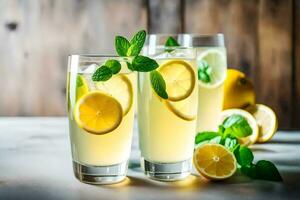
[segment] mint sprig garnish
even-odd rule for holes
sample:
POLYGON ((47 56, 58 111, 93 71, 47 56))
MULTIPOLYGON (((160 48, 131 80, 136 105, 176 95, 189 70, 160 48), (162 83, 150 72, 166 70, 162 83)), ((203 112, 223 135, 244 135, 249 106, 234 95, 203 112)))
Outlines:
POLYGON ((164 99, 168 99, 168 95, 166 91, 166 84, 162 76, 158 71, 155 70, 150 72, 150 79, 152 86, 152 87, 157 94, 162 98, 164 99))
POLYGON ((240 115, 235 114, 226 118, 220 126, 218 132, 201 132, 196 135, 195 142, 197 146, 207 143, 215 143, 220 144, 232 151, 237 161, 240 171, 245 175, 253 179, 259 179, 273 181, 282 181, 282 178, 278 170, 275 165, 271 162, 266 160, 259 160, 256 164, 253 162, 254 158, 253 152, 247 147, 241 146, 238 139, 241 138, 246 137, 252 134, 252 130, 246 119, 240 115))
POLYGON ((148 72, 154 70, 159 66, 157 62, 154 60, 148 57, 139 55, 137 56, 135 56, 132 62, 132 69, 135 71, 144 72, 148 72))
POLYGON ((180 45, 177 41, 177 40, 170 36, 171 37, 168 37, 165 43, 165 47, 173 47, 180 46, 180 45))
POLYGON ((119 56, 127 56, 127 52, 131 45, 130 44, 130 43, 125 37, 121 36, 116 36, 115 39, 115 47, 116 51, 119 56))
POLYGON ((113 74, 117 74, 121 69, 121 65, 119 61, 114 59, 109 59, 111 60, 107 60, 104 65, 110 68, 113 74))
POLYGON ((198 80, 199 80, 205 83, 210 83, 211 81, 211 77, 212 69, 206 61, 202 60, 201 60, 199 61, 198 62, 198 80))
MULTIPOLYGON (((154 72, 150 73, 151 85, 154 90, 161 98, 166 99, 168 98, 165 81, 159 72, 154 70, 159 67, 158 63, 154 60, 148 57, 139 55, 144 45, 146 38, 146 30, 141 30, 134 35, 130 41, 122 36, 115 36, 115 49, 118 55, 122 57, 126 57, 126 64, 128 69, 132 71, 145 72, 154 72)), ((101 66, 96 70, 92 76, 92 81, 106 81, 110 79, 113 75, 119 73, 121 69, 121 63, 117 60, 112 59, 108 60, 101 66)))
POLYGON ((113 74, 112 70, 108 67, 103 65, 104 66, 99 67, 94 73, 92 76, 92 80, 95 81, 105 81, 109 80, 112 76, 113 74))

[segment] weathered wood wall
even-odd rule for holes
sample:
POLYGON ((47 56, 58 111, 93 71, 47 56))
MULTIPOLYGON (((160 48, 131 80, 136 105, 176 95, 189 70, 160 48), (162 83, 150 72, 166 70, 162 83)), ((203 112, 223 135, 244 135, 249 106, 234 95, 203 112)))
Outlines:
POLYGON ((152 0, 62 0, 0 0, 0 37, 1 41, 0 52, 0 89, 1 93, 0 104, 0 115, 65 115, 65 86, 67 55, 71 53, 96 53, 113 52, 113 35, 120 34, 129 35, 141 28, 147 28, 150 33, 177 33, 182 32, 205 33, 213 33, 224 32, 228 54, 228 61, 229 67, 241 69, 254 81, 259 102, 272 106, 279 116, 281 128, 300 128, 300 83, 296 75, 300 75, 300 0, 294 0, 152 0))

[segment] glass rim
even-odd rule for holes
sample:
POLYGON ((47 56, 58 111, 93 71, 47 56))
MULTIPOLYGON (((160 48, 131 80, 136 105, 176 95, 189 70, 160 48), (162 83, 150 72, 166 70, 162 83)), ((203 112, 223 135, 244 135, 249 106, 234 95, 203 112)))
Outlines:
POLYGON ((182 46, 204 47, 225 47, 224 36, 224 34, 222 33, 210 34, 206 34, 188 33, 183 33, 179 35, 179 38, 182 46))

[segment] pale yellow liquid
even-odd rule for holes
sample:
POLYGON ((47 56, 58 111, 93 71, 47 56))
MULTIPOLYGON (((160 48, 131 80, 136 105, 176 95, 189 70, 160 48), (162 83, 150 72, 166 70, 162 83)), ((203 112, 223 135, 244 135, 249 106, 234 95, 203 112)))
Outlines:
MULTIPOLYGON (((75 72, 74 74, 70 73, 69 96, 69 124, 70 131, 71 145, 73 160, 79 163, 88 165, 99 166, 105 166, 117 164, 127 161, 129 157, 130 153, 133 129, 134 111, 134 102, 129 111, 123 118, 121 124, 114 130, 106 134, 98 135, 92 134, 78 127, 78 126, 74 119, 73 112, 75 104, 76 90, 76 78, 77 74, 75 72)), ((135 95, 136 76, 135 72, 128 74, 124 74, 130 81, 134 89, 134 93, 135 95)), ((96 90, 93 81, 91 81, 91 74, 81 74, 88 80, 89 84, 90 90, 96 90)))
MULTIPOLYGON (((198 111, 197 128, 197 132, 218 130, 218 127, 219 118, 223 107, 223 105, 224 81, 219 84, 215 86, 208 86, 202 83, 198 79, 198 96, 199 94, 198 103, 198 111)), ((225 48, 219 47, 204 47, 200 48, 201 47, 197 48, 197 55, 200 55, 201 53, 206 51, 210 49, 216 49, 224 54, 226 59, 226 53, 226 52, 225 48)), ((226 70, 227 66, 226 61, 225 59, 224 66, 223 66, 226 70)))
POLYGON ((208 131, 217 130, 218 126, 218 121, 223 105, 223 96, 224 84, 219 85, 215 88, 209 88, 204 86, 200 84, 198 84, 198 96, 199 94, 198 103, 198 111, 197 128, 197 132, 208 131))
MULTIPOLYGON (((170 111, 165 104, 165 101, 158 97, 151 87, 149 73, 139 73, 138 104, 139 132, 139 143, 142 157, 149 161, 163 163, 169 163, 183 161, 191 158, 193 153, 196 125, 196 120, 188 121, 180 118, 170 111)), ((197 88, 195 85, 193 92, 188 98, 194 98, 195 100, 193 105, 197 110, 197 88)), ((190 62, 194 68, 195 67, 195 63, 190 62)), ((162 63, 167 60, 159 61, 157 63, 162 63)), ((196 67, 195 70, 195 76, 196 74, 196 67)))

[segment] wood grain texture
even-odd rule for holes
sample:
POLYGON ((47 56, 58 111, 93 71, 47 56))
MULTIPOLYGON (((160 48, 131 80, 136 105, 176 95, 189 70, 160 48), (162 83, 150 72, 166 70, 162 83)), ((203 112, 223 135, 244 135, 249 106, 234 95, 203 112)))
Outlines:
POLYGON ((279 119, 281 129, 282 128, 287 128, 291 126, 292 107, 292 0, 280 1, 282 0, 260 0, 258 32, 258 38, 259 66, 256 71, 257 77, 255 81, 260 84, 257 88, 259 102, 266 104, 274 109, 279 119))
POLYGON ((294 43, 293 41, 294 46, 293 51, 294 49, 293 56, 294 67, 293 74, 293 96, 292 98, 293 102, 293 106, 292 113, 293 111, 292 120, 292 127, 295 128, 300 129, 300 78, 299 80, 300 74, 300 1, 298 0, 294 0, 293 8, 294 18, 293 31, 293 35, 294 43))
POLYGON ((276 112, 279 118, 281 128, 290 127, 291 123, 292 97, 292 24, 292 0, 283 1, 277 0, 249 0, 245 1, 235 0, 186 0, 185 18, 186 28, 186 32, 192 32, 204 34, 212 34, 220 32, 224 33, 227 51, 229 68, 236 68, 246 73, 254 83, 255 89, 257 96, 257 102, 266 104, 273 108, 276 112))
POLYGON ((70 0, 34 0, 28 1, 6 0, 0 0, 0 36, 1 40, 0 55, 0 88, 1 92, 0 105, 0 115, 62 115, 66 114, 65 97, 66 74, 67 68, 67 58, 68 54, 80 53, 108 53, 113 52, 114 40, 114 35, 119 34, 128 35, 134 32, 138 29, 146 27, 146 11, 143 0, 134 0, 129 2, 125 0, 82 0, 78 1, 70 0))
POLYGON ((148 12, 148 29, 150 33, 179 33, 183 31, 182 15, 183 15, 182 9, 183 5, 182 0, 147 0, 148 12))

